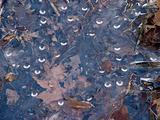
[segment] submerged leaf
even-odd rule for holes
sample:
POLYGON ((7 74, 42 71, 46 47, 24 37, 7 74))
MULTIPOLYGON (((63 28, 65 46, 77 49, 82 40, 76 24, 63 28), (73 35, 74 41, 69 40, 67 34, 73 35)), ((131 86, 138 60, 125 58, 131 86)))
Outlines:
POLYGON ((4 46, 16 37, 16 35, 14 34, 7 34, 7 35, 3 37, 0 41, 0 47, 3 47, 4 46))
POLYGON ((94 106, 90 103, 85 101, 79 101, 75 99, 72 98, 68 98, 67 101, 68 104, 71 108, 76 109, 90 109, 90 108, 94 106))
POLYGON ((16 79, 16 77, 14 73, 10 72, 6 74, 5 77, 6 82, 11 82, 16 79))
POLYGON ((16 91, 9 89, 6 90, 7 99, 7 103, 8 105, 12 105, 16 103, 18 101, 19 97, 19 96, 16 91))

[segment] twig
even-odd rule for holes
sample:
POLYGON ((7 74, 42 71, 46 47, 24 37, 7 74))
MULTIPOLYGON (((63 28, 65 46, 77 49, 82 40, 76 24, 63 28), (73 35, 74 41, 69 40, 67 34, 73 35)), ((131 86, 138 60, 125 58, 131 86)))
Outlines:
POLYGON ((50 3, 52 8, 53 8, 58 17, 60 16, 59 10, 58 10, 57 6, 56 6, 54 1, 53 0, 49 0, 50 3))

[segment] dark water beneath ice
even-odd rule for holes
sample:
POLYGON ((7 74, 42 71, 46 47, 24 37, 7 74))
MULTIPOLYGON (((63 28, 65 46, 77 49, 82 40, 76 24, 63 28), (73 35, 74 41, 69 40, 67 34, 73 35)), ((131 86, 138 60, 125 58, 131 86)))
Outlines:
POLYGON ((91 3, 87 2, 84 0, 58 0, 56 4, 58 11, 58 14, 48 0, 9 0, 4 2, 2 15, 0 35, 2 39, 4 35, 12 33, 18 36, 0 49, 0 71, 1 79, 2 81, 6 73, 13 72, 16 76, 16 80, 10 83, 5 83, 0 94, 0 120, 104 120, 108 120, 112 113, 119 108, 124 105, 128 108, 129 119, 134 120, 149 120, 149 113, 147 100, 143 100, 139 97, 140 93, 139 88, 137 94, 129 94, 126 96, 127 87, 130 80, 130 77, 133 73, 136 74, 136 84, 140 86, 139 78, 154 78, 159 75, 159 69, 151 69, 141 68, 130 65, 131 62, 144 60, 157 61, 160 59, 158 52, 153 51, 140 47, 135 51, 136 44, 138 35, 136 31, 137 27, 141 24, 141 20, 137 20, 133 28, 131 26, 133 21, 140 16, 146 14, 150 11, 142 6, 147 2, 141 3, 137 1, 134 2, 131 9, 126 9, 127 1, 119 0, 107 0, 102 3, 103 0, 91 0, 91 3), (47 63, 52 67, 60 64, 64 66, 64 78, 60 81, 58 81, 55 91, 60 94, 58 90, 61 88, 66 92, 62 92, 64 96, 71 96, 81 101, 87 101, 93 104, 93 108, 79 112, 73 110, 64 106, 57 104, 59 100, 63 100, 63 98, 58 99, 50 98, 53 99, 53 106, 51 110, 43 104, 43 99, 41 100, 34 96, 35 94, 39 94, 49 88, 44 88, 35 81, 32 77, 33 75, 40 79, 47 80, 53 77, 47 79, 46 74, 45 63, 47 63), (6 91, 7 89, 11 89, 17 92, 19 99, 12 105, 8 105, 6 91), (78 79, 79 76, 83 76, 87 85, 78 83, 85 82, 78 79), (110 61, 111 65, 109 68, 108 65, 103 66, 106 61, 110 61), (65 86, 68 82, 72 85, 65 86), (144 57, 142 53, 146 55, 144 57))

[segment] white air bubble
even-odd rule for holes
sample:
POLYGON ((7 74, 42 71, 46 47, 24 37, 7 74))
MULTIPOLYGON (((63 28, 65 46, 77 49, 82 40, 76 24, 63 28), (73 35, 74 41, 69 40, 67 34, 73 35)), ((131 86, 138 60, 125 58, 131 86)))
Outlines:
POLYGON ((106 82, 104 85, 107 89, 108 88, 112 86, 111 83, 106 82))
POLYGON ((96 24, 100 25, 104 23, 103 22, 102 20, 96 20, 96 24))
POLYGON ((88 35, 92 37, 95 36, 95 33, 89 33, 88 35))
POLYGON ((120 28, 121 25, 114 25, 113 27, 116 29, 120 28))
POLYGON ((154 62, 157 61, 157 58, 154 58, 150 57, 150 60, 154 62))
POLYGON ((39 74, 42 72, 39 70, 35 70, 34 73, 38 75, 39 74))
POLYGON ((115 51, 118 51, 122 48, 118 47, 120 48, 114 48, 115 51))
POLYGON ((41 58, 43 59, 39 58, 38 61, 41 63, 45 62, 45 58, 41 58))
POLYGON ((69 22, 73 22, 75 20, 73 18, 69 18, 67 19, 69 22))
POLYGON ((63 46, 67 45, 67 42, 62 43, 64 42, 59 43, 63 46))
POLYGON ((98 72, 102 74, 106 72, 102 70, 100 70, 100 71, 98 72))
POLYGON ((41 25, 42 24, 46 24, 47 21, 45 20, 40 20, 41 25))
POLYGON ((8 53, 7 51, 6 56, 9 57, 13 54, 12 53, 8 53))
POLYGON ((89 9, 87 8, 82 7, 82 11, 87 11, 89 9))
POLYGON ((65 105, 64 104, 64 101, 58 101, 58 105, 61 106, 65 105))
POLYGON ((43 51, 44 49, 45 51, 45 46, 41 47, 43 46, 39 46, 39 50, 43 51))
POLYGON ((12 64, 13 67, 16 67, 16 64, 12 64))
POLYGON ((38 12, 42 15, 43 15, 47 12, 45 10, 41 10, 38 12))
POLYGON ((88 98, 87 97, 87 101, 91 101, 92 99, 92 97, 88 98))
POLYGON ((36 93, 32 92, 31 95, 32 97, 36 97, 38 95, 37 91, 36 93))
POLYGON ((30 68, 30 65, 23 65, 23 68, 27 69, 30 68))
POLYGON ((116 85, 118 86, 122 86, 123 85, 123 81, 116 81, 116 85))
POLYGON ((60 56, 60 54, 58 54, 54 57, 59 58, 60 56))
POLYGON ((67 10, 67 6, 61 6, 62 11, 63 10, 67 10))
POLYGON ((121 58, 116 58, 117 61, 121 61, 123 59, 121 58))
POLYGON ((125 67, 124 67, 120 69, 124 72, 127 72, 129 70, 125 67))

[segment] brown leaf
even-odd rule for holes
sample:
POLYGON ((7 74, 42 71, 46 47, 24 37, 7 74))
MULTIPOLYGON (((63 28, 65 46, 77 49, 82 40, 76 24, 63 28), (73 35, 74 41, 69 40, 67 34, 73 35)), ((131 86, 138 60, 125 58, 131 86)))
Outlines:
POLYGON ((19 96, 16 91, 9 89, 6 90, 7 99, 7 103, 8 105, 12 105, 16 103, 18 101, 19 97, 19 96))
POLYGON ((37 97, 37 98, 42 99, 45 104, 52 104, 52 102, 57 101, 63 98, 62 96, 62 92, 61 89, 54 89, 56 90, 48 91, 47 90, 40 93, 37 97))
POLYGON ((44 67, 46 74, 45 72, 44 78, 43 80, 39 80, 36 76, 33 76, 33 78, 37 83, 38 84, 42 87, 46 89, 46 91, 41 92, 37 97, 37 98, 42 99, 44 103, 48 104, 52 104, 52 102, 56 101, 63 98, 64 97, 62 97, 65 92, 69 89, 73 88, 75 86, 75 82, 72 82, 68 80, 68 81, 64 83, 65 88, 60 87, 59 82, 60 82, 64 79, 64 75, 65 69, 63 65, 62 64, 55 66, 51 67, 47 62, 45 65, 44 63, 44 67))
POLYGON ((111 72, 112 68, 112 64, 110 60, 105 60, 104 63, 103 61, 101 65, 102 69, 103 70, 106 72, 111 72))
MULTIPOLYGON (((155 25, 160 26, 160 10, 158 10, 155 14, 153 21, 154 21, 155 25)), ((159 9, 160 7, 160 0, 156 0, 156 4, 158 7, 159 9)))
POLYGON ((25 31, 20 35, 19 39, 25 41, 29 41, 33 39, 34 38, 38 38, 39 36, 39 32, 33 32, 29 31, 25 31))
POLYGON ((71 59, 71 64, 73 68, 74 69, 78 68, 80 63, 81 63, 79 55, 76 55, 69 58, 71 59))
POLYGON ((11 82, 16 79, 16 77, 14 73, 10 72, 6 74, 5 77, 6 82, 11 82))
POLYGON ((129 120, 128 110, 126 106, 122 106, 119 110, 115 111, 112 115, 111 118, 115 120, 129 120))
POLYGON ((158 114, 158 117, 160 117, 160 99, 157 99, 153 101, 153 105, 156 105, 156 109, 158 114))
POLYGON ((16 35, 14 34, 8 34, 1 39, 3 40, 0 40, 0 47, 3 47, 4 46, 16 37, 16 35))
POLYGON ((85 101, 79 101, 75 99, 72 98, 68 98, 67 101, 68 104, 71 108, 76 109, 90 109, 90 108, 94 106, 90 103, 85 101))

